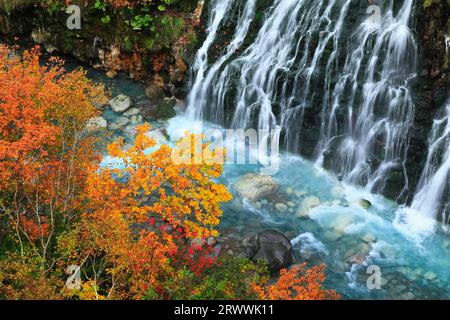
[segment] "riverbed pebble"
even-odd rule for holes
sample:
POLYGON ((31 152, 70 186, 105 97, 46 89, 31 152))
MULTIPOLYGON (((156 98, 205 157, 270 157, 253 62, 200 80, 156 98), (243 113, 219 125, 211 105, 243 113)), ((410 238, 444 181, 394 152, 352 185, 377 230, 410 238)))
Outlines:
POLYGON ((300 218, 309 216, 309 214, 310 210, 320 205, 321 203, 319 198, 314 196, 312 196, 305 198, 302 202, 300 208, 297 210, 296 215, 297 217, 301 217, 300 218))
POLYGON ((108 130, 113 131, 121 129, 127 125, 130 121, 127 117, 118 117, 116 120, 108 125, 108 130))
POLYGON ((284 212, 287 211, 288 207, 286 204, 282 203, 278 203, 276 204, 275 205, 275 209, 280 212, 284 212))

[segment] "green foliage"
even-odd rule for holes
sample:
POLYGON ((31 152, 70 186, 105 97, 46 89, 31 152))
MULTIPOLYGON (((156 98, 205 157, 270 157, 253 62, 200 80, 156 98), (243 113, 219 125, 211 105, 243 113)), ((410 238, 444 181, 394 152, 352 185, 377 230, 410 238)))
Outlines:
MULTIPOLYGON (((185 267, 177 272, 177 276, 173 278, 167 283, 162 286, 166 289, 168 298, 178 300, 186 299, 201 300, 222 300, 231 299, 250 300, 258 298, 257 294, 251 289, 251 284, 267 280, 269 273, 266 265, 262 263, 256 265, 248 259, 239 257, 225 257, 219 259, 212 267, 207 269, 200 277, 185 267)), ((145 299, 153 299, 157 297, 156 288, 150 287, 147 293, 145 299)))
POLYGON ((7 252, 0 257, 0 300, 6 299, 11 300, 24 299, 28 300, 35 299, 54 299, 59 297, 59 293, 63 286, 64 282, 55 275, 50 273, 43 268, 43 260, 30 249, 25 249, 22 254, 14 252, 7 252))

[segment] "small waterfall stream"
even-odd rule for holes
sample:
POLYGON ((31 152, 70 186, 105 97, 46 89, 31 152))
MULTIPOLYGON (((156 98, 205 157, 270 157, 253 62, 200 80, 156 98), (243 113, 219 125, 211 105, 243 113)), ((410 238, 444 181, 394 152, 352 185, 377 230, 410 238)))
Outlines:
POLYGON ((450 180, 450 99, 444 109, 444 115, 434 121, 433 127, 429 139, 429 146, 426 164, 424 169, 418 186, 418 190, 413 200, 411 207, 433 219, 440 215, 441 220, 448 223, 450 206, 449 196, 450 180))
POLYGON ((416 44, 408 25, 412 10, 413 0, 406 0, 396 16, 393 10, 393 1, 386 7, 379 23, 371 17, 367 18, 357 29, 351 39, 353 44, 347 54, 346 63, 332 92, 325 91, 325 96, 331 98, 325 100, 322 115, 323 119, 319 158, 319 164, 324 154, 334 142, 338 141, 337 151, 332 156, 336 158, 335 171, 343 175, 346 182, 366 185, 369 191, 381 192, 392 169, 400 167, 405 160, 409 129, 413 123, 414 108, 408 86, 408 80, 415 76, 416 64, 416 44), (347 109, 346 121, 338 121, 336 114, 340 109, 347 109), (366 68, 362 63, 366 58, 367 62, 366 68), (336 136, 342 136, 340 142, 336 136))

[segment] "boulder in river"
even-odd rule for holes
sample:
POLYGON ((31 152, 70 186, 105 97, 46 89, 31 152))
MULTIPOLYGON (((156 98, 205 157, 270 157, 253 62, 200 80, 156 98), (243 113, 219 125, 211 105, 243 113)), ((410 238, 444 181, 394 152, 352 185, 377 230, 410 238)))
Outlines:
POLYGON ((140 113, 140 109, 138 108, 133 107, 133 108, 128 109, 127 111, 123 113, 123 116, 128 117, 134 116, 137 115, 141 114, 140 113))
POLYGON ((103 117, 97 116, 99 117, 94 117, 88 120, 87 124, 86 125, 86 129, 89 131, 95 131, 107 128, 107 122, 103 117))
POLYGON ((273 177, 269 176, 265 176, 252 173, 240 177, 235 186, 237 192, 241 197, 249 200, 255 202, 274 194, 278 189, 278 184, 273 177))
POLYGON ((159 119, 167 119, 175 116, 176 114, 175 107, 174 109, 176 103, 176 99, 166 98, 157 103, 154 103, 148 100, 140 102, 138 106, 140 107, 143 117, 148 121, 153 121, 159 119))
POLYGON ((365 209, 367 209, 371 207, 372 206, 371 202, 365 199, 361 199, 359 202, 359 203, 361 206, 362 207, 365 209))
POLYGON ((117 118, 116 120, 108 125, 108 130, 113 131, 121 129, 127 125, 130 121, 127 117, 122 117, 124 116, 117 118))
POLYGON ((276 210, 280 212, 284 212, 288 210, 288 206, 286 204, 282 203, 279 203, 275 204, 275 206, 276 210))
POLYGON ((265 230, 253 236, 244 239, 243 244, 245 248, 245 253, 248 258, 255 262, 261 260, 266 262, 271 273, 273 273, 281 269, 290 265, 293 261, 291 252, 292 250, 292 244, 288 238, 280 232, 272 230, 265 230))
POLYGON ((127 110, 132 106, 132 102, 131 98, 123 94, 120 94, 109 102, 109 104, 114 112, 121 113, 125 112, 127 110))
POLYGON ((157 102, 163 99, 165 95, 163 89, 159 86, 153 83, 148 85, 145 91, 146 92, 146 96, 148 97, 153 101, 157 102))
POLYGON ((309 215, 310 210, 320 205, 321 203, 319 198, 314 196, 311 196, 306 198, 302 201, 301 205, 297 211, 296 214, 297 217, 308 217, 309 215))

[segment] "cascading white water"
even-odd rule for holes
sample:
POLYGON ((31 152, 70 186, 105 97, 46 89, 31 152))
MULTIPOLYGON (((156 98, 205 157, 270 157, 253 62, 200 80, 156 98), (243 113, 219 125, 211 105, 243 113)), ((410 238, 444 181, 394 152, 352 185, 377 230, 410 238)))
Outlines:
MULTIPOLYGON (((202 117, 202 113, 206 106, 208 100, 204 98, 208 95, 212 88, 211 87, 212 81, 216 78, 221 67, 236 51, 241 46, 243 41, 244 41, 255 13, 256 0, 248 0, 245 6, 237 24, 236 31, 233 38, 225 49, 225 53, 215 62, 210 67, 205 77, 198 72, 197 73, 197 77, 188 97, 188 104, 187 111, 189 116, 196 119, 202 117)), ((209 49, 210 44, 206 44, 208 47, 204 45, 205 49, 197 54, 196 61, 194 68, 203 69, 202 74, 206 66, 206 55, 203 53, 209 49)), ((223 117, 222 111, 216 108, 215 110, 220 113, 211 115, 212 120, 216 120, 223 117)), ((211 34, 216 34, 219 24, 214 24, 208 31, 211 34)), ((228 3, 228 9, 231 4, 231 0, 228 3)))
POLYGON ((230 9, 233 0, 216 0, 211 3, 211 10, 209 16, 208 27, 206 31, 207 32, 207 36, 203 44, 196 54, 194 62, 192 66, 191 75, 194 79, 191 79, 191 90, 187 99, 188 101, 188 111, 194 115, 195 113, 194 108, 202 106, 201 101, 205 98, 200 94, 204 91, 200 88, 203 86, 203 82, 205 78, 205 73, 208 67, 208 52, 216 37, 218 30, 223 19, 230 9))
MULTIPOLYGON (((393 0, 384 1, 388 4, 381 10, 380 24, 374 22, 373 17, 366 17, 363 10, 358 20, 358 27, 349 33, 347 28, 354 25, 355 8, 350 0, 274 0, 273 5, 267 9, 263 22, 254 40, 241 54, 237 50, 247 38, 255 10, 256 0, 247 1, 244 7, 237 11, 236 27, 231 41, 216 61, 208 63, 207 55, 226 12, 231 14, 230 7, 243 4, 229 0, 216 0, 212 5, 209 20, 208 37, 198 52, 192 71, 193 77, 188 102, 188 114, 194 118, 204 118, 236 128, 256 127, 262 129, 271 129, 281 125, 283 131, 284 145, 290 151, 300 151, 303 135, 305 116, 318 118, 319 128, 316 144, 317 164, 324 165, 326 158, 332 159, 331 166, 345 181, 365 185, 372 191, 381 192, 393 169, 403 171, 408 143, 408 133, 413 121, 414 109, 407 82, 416 75, 416 43, 408 25, 415 0, 404 0, 400 9, 396 13, 393 0)), ((405 174, 405 189, 408 184, 405 174)))
POLYGON ((412 203, 411 207, 430 218, 437 218, 439 214, 442 221, 449 219, 448 215, 450 207, 450 143, 450 99, 445 108, 443 117, 435 120, 432 129, 429 139, 429 146, 426 164, 421 177, 416 194, 412 203))
POLYGON ((409 129, 413 123, 414 109, 408 86, 408 80, 416 75, 416 43, 408 25, 413 6, 413 0, 405 0, 397 16, 394 15, 393 2, 385 9, 379 24, 370 16, 363 22, 351 38, 353 44, 348 51, 345 65, 332 92, 326 87, 322 116, 321 138, 319 150, 319 162, 323 161, 323 153, 335 146, 338 151, 332 154, 335 164, 335 170, 343 176, 344 180, 351 183, 365 184, 370 191, 382 191, 391 170, 400 167, 405 160, 409 129), (338 121, 337 112, 345 107, 346 110, 345 121, 338 121))

